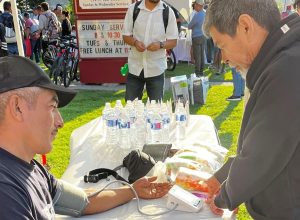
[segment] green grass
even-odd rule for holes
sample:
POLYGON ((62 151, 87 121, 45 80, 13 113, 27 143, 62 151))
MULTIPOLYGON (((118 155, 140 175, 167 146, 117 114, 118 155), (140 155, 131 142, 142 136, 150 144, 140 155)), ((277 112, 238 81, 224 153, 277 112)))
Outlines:
MULTIPOLYGON (((220 75, 215 75, 216 71, 209 68, 208 69, 208 65, 205 65, 205 69, 204 72, 205 76, 208 76, 210 81, 218 82, 231 81, 232 81, 232 75, 229 67, 226 67, 225 69, 225 73, 220 75)), ((166 77, 170 77, 182 75, 186 75, 188 76, 196 71, 194 65, 181 62, 177 64, 175 70, 173 71, 166 71, 166 77)))

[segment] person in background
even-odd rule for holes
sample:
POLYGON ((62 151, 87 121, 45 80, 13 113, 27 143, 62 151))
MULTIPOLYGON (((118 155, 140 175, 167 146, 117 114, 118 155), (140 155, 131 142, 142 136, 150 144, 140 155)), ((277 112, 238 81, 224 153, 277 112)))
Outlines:
POLYGON ((0 57, 7 56, 8 54, 7 48, 7 44, 5 38, 5 27, 1 22, 0 25, 0 57))
POLYGON ((237 153, 235 157, 230 157, 224 165, 207 182, 209 198, 207 202, 213 211, 218 214, 223 214, 221 208, 227 208, 232 211, 244 202, 247 209, 253 219, 292 220, 300 219, 300 140, 299 136, 300 132, 300 88, 299 84, 300 80, 299 68, 300 46, 299 36, 300 30, 300 16, 295 13, 282 20, 275 0, 211 0, 206 16, 203 28, 206 35, 212 37, 215 43, 222 51, 222 58, 224 62, 235 68, 246 78, 247 86, 251 94, 244 111, 238 142, 237 153))
POLYGON ((38 11, 39 7, 40 6, 37 6, 33 8, 33 12, 32 19, 40 20, 39 19, 39 9, 38 11))
POLYGON ((176 23, 176 19, 173 10, 169 9, 168 23, 165 30, 163 18, 164 3, 160 0, 142 0, 139 6, 140 11, 133 26, 133 14, 135 3, 130 6, 126 14, 124 25, 123 39, 126 44, 130 45, 131 48, 128 59, 129 72, 127 76, 126 92, 125 97, 126 100, 142 99, 144 86, 146 83, 146 88, 149 99, 159 101, 163 99, 165 78, 164 73, 167 67, 166 56, 166 49, 171 49, 176 46, 178 37, 178 31, 176 23))
POLYGON ((226 99, 228 101, 240 101, 244 95, 245 85, 245 81, 242 77, 240 73, 236 71, 236 68, 231 68, 233 80, 233 85, 234 89, 233 90, 233 95, 231 96, 226 99))
POLYGON ((30 19, 29 15, 26 11, 24 14, 25 24, 25 39, 30 39, 31 46, 32 52, 30 58, 32 61, 34 55, 36 63, 39 63, 40 61, 39 47, 40 35, 38 31, 39 31, 39 25, 38 20, 34 19, 30 19))
MULTIPOLYGON (((60 214, 74 216, 88 215, 96 213, 103 212, 131 201, 135 196, 131 189, 127 186, 111 189, 107 189, 92 197, 88 195, 96 191, 91 189, 86 191, 56 178, 34 159, 36 154, 48 154, 52 149, 52 143, 64 123, 58 108, 65 106, 75 97, 75 92, 54 84, 43 70, 29 59, 18 56, 8 56, 0 58, 0 172, 0 205, 1 220, 24 219, 41 220, 55 219, 55 214, 60 214)), ((155 199, 166 195, 171 187, 170 183, 154 183, 157 177, 143 177, 134 182, 132 186, 141 199, 155 199)))
POLYGON ((39 30, 42 35, 42 47, 43 51, 45 51, 47 47, 49 40, 57 39, 59 36, 59 23, 55 14, 50 10, 49 9, 49 5, 47 2, 43 2, 42 4, 41 2, 41 9, 42 13, 40 14, 39 21, 39 30), (51 24, 50 21, 50 20, 52 20, 51 24))
POLYGON ((300 0, 295 0, 294 4, 293 5, 294 10, 299 14, 300 14, 300 0))
POLYGON ((205 62, 204 59, 205 53, 204 55, 206 39, 202 31, 202 25, 205 17, 205 13, 203 9, 203 7, 205 4, 204 0, 196 0, 195 3, 194 7, 197 12, 193 17, 191 21, 188 25, 188 28, 192 30, 192 44, 193 54, 195 61, 195 73, 199 78, 199 76, 203 76, 204 66, 205 62))
MULTIPOLYGON (((12 28, 14 31, 14 26, 12 13, 11 8, 11 4, 9 1, 5 1, 3 4, 4 12, 0 17, 0 23, 2 23, 5 27, 10 28, 12 28)), ((15 41, 9 42, 7 40, 7 44, 8 54, 11 55, 17 55, 18 53, 18 49, 16 39, 13 40, 15 41)), ((23 40, 23 37, 22 38, 23 40)))
MULTIPOLYGON (((192 2, 192 6, 191 4, 192 9, 192 13, 190 14, 189 21, 189 23, 197 12, 195 10, 195 2, 192 2)), ((190 52, 191 59, 190 63, 195 64, 195 61, 193 53, 193 47, 191 47, 190 52)), ((187 38, 191 41, 191 34, 188 32, 187 38)))
POLYGON ((62 22, 61 26, 62 24, 62 34, 60 35, 65 36, 70 35, 72 31, 72 28, 71 23, 69 19, 69 12, 67 11, 63 11, 62 14, 62 18, 63 18, 62 22))
POLYGON ((61 4, 57 4, 54 10, 54 12, 56 15, 59 22, 62 23, 63 19, 64 20, 62 16, 63 8, 61 4))

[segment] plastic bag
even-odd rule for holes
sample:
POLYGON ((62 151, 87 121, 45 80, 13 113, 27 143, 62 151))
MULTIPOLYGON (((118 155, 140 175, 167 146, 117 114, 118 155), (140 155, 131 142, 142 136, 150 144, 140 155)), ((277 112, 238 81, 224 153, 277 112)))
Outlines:
POLYGON ((30 39, 28 37, 26 40, 25 38, 26 51, 25 55, 26 57, 30 57, 32 55, 32 51, 30 39))

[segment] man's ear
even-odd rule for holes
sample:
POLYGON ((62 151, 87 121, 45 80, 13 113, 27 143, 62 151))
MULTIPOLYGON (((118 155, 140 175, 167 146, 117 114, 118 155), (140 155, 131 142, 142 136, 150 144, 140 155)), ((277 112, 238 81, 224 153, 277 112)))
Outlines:
POLYGON ((9 98, 8 105, 8 109, 11 117, 16 120, 18 121, 22 121, 24 116, 25 108, 26 104, 25 100, 21 98, 17 95, 13 95, 9 98))
POLYGON ((250 42, 254 39, 254 35, 256 31, 255 30, 255 22, 252 17, 246 14, 241 14, 238 20, 237 31, 241 36, 245 37, 245 41, 246 39, 249 43, 250 42))

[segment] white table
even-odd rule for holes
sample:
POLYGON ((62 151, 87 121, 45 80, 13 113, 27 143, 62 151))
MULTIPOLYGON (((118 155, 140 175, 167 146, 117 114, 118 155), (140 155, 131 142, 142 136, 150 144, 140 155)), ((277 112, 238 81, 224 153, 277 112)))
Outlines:
POLYGON ((191 56, 190 52, 192 43, 191 40, 190 40, 186 38, 181 38, 177 40, 177 45, 173 50, 175 54, 177 62, 180 61, 185 61, 190 62, 191 60, 191 56))
MULTIPOLYGON (((119 149, 112 149, 104 145, 103 123, 101 118, 97 118, 74 131, 71 136, 71 152, 70 163, 62 178, 63 180, 84 188, 96 188, 105 185, 107 181, 103 180, 95 184, 91 183, 84 183, 83 176, 89 171, 98 168, 110 168, 112 169, 118 165, 120 165, 123 158, 130 151, 126 151, 119 149)), ((170 219, 174 220, 193 219, 223 219, 212 214, 208 207, 206 207, 198 213, 191 213, 176 211, 161 216, 149 217, 140 214, 137 210, 136 201, 132 200, 131 202, 113 209, 104 213, 88 216, 84 216, 79 219, 113 219, 117 220, 132 219, 144 220, 145 219, 170 219)), ((187 133, 186 138, 172 147, 183 146, 189 146, 205 142, 215 145, 219 143, 214 124, 210 117, 201 115, 194 116, 193 114, 190 118, 186 133, 187 133)), ((157 213, 159 211, 165 210, 167 198, 163 198, 154 200, 141 200, 144 211, 157 213)), ((66 216, 57 215, 56 219, 60 220, 71 219, 78 219, 66 216)), ((171 140, 175 140, 175 131, 171 131, 171 140)), ((126 171, 122 171, 121 175, 126 176, 127 175, 126 171)), ((223 218, 228 218, 228 215, 232 215, 227 213, 223 218)))

